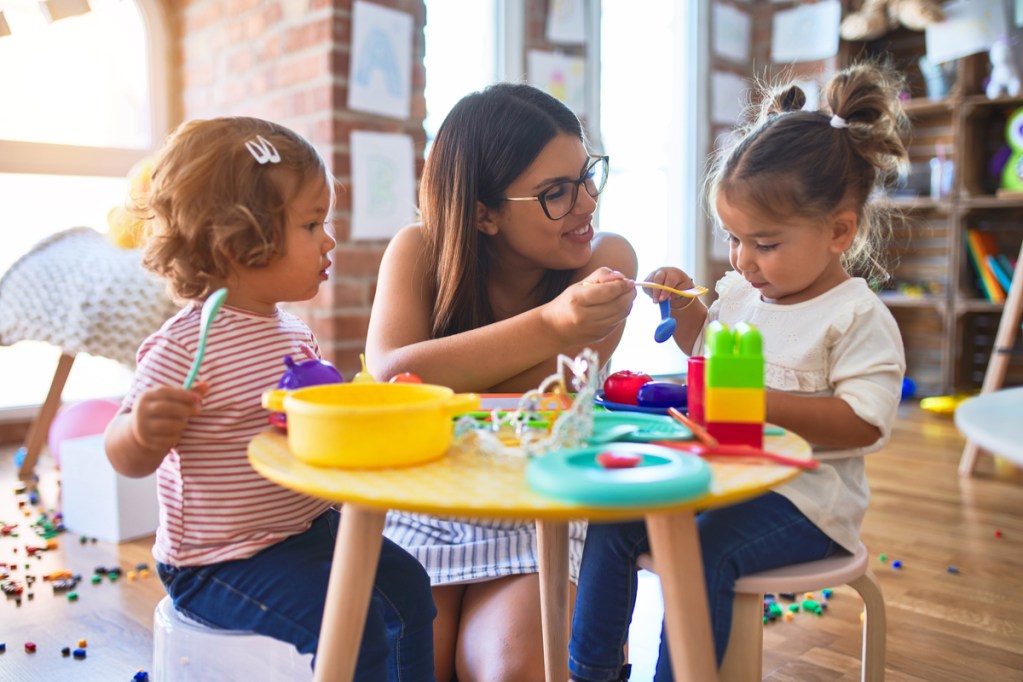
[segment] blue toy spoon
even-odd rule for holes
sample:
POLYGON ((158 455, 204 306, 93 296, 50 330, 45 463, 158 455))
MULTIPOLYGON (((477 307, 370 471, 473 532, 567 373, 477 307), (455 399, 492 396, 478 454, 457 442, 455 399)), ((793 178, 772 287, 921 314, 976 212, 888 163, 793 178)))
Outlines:
POLYGON ((657 343, 662 343, 672 337, 676 329, 676 320, 670 316, 670 300, 666 299, 659 302, 662 318, 655 330, 654 338, 657 343))

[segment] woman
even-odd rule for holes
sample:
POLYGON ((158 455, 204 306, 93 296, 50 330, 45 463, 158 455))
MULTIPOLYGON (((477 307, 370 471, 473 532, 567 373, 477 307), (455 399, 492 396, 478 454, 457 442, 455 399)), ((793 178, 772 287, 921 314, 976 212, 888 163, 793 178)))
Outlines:
MULTIPOLYGON (((607 177, 608 158, 588 153, 579 119, 558 100, 531 86, 504 83, 467 95, 453 108, 440 129, 426 162, 420 193, 421 223, 402 230, 390 243, 382 260, 367 340, 367 362, 373 375, 383 378, 411 371, 426 381, 462 391, 521 393, 536 387, 555 370, 558 354, 573 356, 589 346, 605 365, 620 340, 635 294, 636 254, 623 237, 593 231, 593 216, 607 177)), ((544 679, 535 529, 532 523, 446 520, 418 514, 391 513, 384 533, 421 560, 430 575, 438 611, 434 629, 436 674, 440 682, 513 681, 544 679)), ((573 581, 577 573, 584 531, 580 523, 572 529, 571 559, 573 581)))

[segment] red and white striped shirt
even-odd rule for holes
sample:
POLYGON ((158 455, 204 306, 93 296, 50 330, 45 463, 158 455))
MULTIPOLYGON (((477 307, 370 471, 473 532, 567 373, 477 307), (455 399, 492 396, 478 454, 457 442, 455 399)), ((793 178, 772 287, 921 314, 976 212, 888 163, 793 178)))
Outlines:
MULTIPOLYGON (((223 306, 210 329, 199 377, 211 386, 198 415, 190 420, 177 446, 168 453, 158 469, 159 525, 153 550, 156 561, 177 566, 202 565, 249 557, 266 547, 305 530, 331 504, 287 489, 262 477, 250 465, 247 458, 248 441, 267 427, 268 412, 261 406, 261 393, 276 386, 286 368, 282 359, 290 354, 296 362, 319 357, 319 347, 311 331, 298 317, 279 310, 274 315, 262 315, 223 306)), ((198 347, 200 307, 192 304, 178 313, 141 344, 133 385, 123 404, 130 410, 142 390, 161 385, 182 385, 198 347)))

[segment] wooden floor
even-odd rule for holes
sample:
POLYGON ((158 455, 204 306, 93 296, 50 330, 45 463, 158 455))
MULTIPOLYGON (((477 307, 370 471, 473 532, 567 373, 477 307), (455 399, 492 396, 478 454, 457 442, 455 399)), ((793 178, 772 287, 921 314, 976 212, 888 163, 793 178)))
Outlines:
MULTIPOLYGON (((991 458, 982 457, 979 475, 963 480, 955 472, 963 443, 950 418, 927 413, 912 404, 905 404, 892 445, 866 460, 874 496, 862 533, 885 595, 888 617, 887 681, 894 682, 1023 682, 1023 476, 1017 470, 997 471, 991 458)), ((101 542, 80 544, 78 537, 61 535, 58 549, 27 559, 24 546, 43 544, 30 527, 39 516, 34 507, 27 516, 19 508, 12 446, 0 448, 0 522, 19 525, 20 538, 0 537, 0 561, 18 565, 11 577, 37 576, 33 600, 0 599, 0 639, 8 648, 0 657, 0 681, 131 680, 137 669, 151 669, 151 613, 164 592, 154 574, 145 580, 90 583, 95 566, 133 568, 141 561, 151 564, 151 539, 116 545, 101 542), (41 581, 41 575, 63 569, 83 574, 74 603, 41 581), (87 659, 62 658, 60 649, 87 638, 87 659), (24 652, 24 641, 37 642, 37 653, 24 652)), ((857 595, 847 588, 837 588, 823 616, 799 614, 790 622, 773 623, 765 628, 765 679, 775 682, 855 681, 859 679, 860 605, 857 595)), ((50 459, 41 460, 40 493, 44 509, 58 506, 57 477, 50 459)), ((657 647, 655 642, 632 644, 633 658, 657 647)), ((637 613, 637 620, 649 619, 650 609, 637 613)), ((649 661, 639 660, 637 668, 649 669, 649 661)), ((646 682, 650 677, 633 676, 634 682, 646 682)))

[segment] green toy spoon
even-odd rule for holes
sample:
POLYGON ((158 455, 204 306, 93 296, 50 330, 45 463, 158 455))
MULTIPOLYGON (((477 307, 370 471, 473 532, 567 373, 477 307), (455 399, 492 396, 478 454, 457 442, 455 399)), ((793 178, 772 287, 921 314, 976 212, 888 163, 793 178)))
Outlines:
POLYGON ((228 290, 224 287, 213 292, 205 301, 202 306, 199 334, 199 342, 196 355, 184 384, 184 389, 190 389, 196 380, 205 351, 207 336, 212 323, 222 306, 227 296, 228 290))

